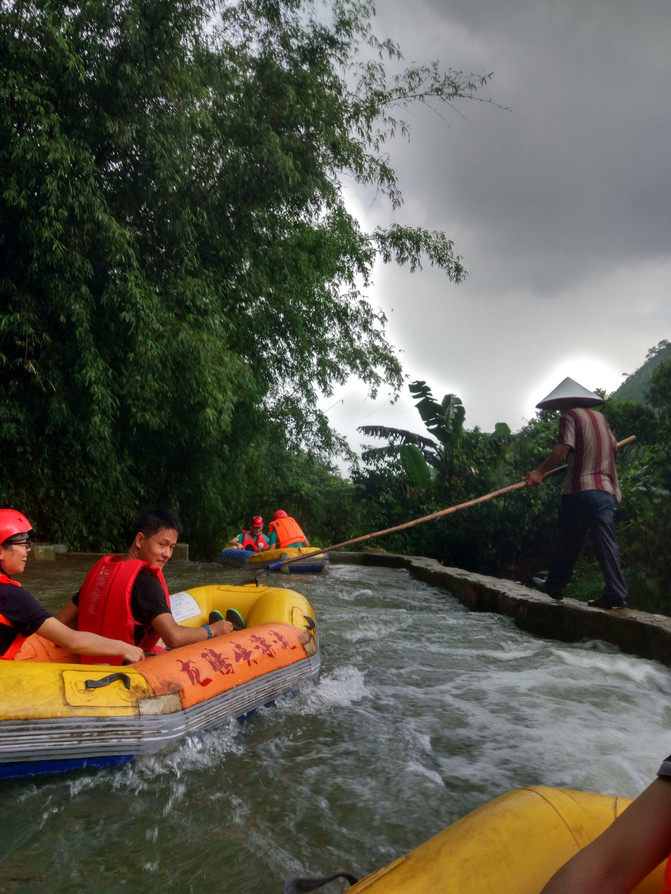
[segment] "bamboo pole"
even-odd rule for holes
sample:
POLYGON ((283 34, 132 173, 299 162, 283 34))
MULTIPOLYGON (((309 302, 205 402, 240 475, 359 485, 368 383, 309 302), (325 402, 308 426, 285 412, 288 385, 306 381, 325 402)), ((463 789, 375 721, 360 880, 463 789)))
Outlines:
MULTIPOLYGON (((361 536, 299 556, 269 563, 263 570, 268 571, 298 561, 302 561, 313 556, 319 555, 389 534, 396 533, 433 520, 444 517, 467 508, 486 502, 497 497, 527 487, 527 481, 524 479, 514 484, 510 485, 476 498, 438 511, 402 524, 361 536)), ((616 450, 634 441, 636 436, 632 435, 616 444, 616 450)), ((557 467, 546 474, 543 480, 565 470, 567 466, 563 465, 557 467)))

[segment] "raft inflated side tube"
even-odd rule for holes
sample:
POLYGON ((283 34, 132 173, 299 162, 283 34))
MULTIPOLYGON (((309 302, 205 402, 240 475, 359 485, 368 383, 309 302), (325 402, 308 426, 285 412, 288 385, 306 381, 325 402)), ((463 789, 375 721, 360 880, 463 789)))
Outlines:
POLYGON ((286 622, 309 632, 314 629, 315 619, 314 609, 306 598, 297 591, 287 588, 257 586, 253 584, 243 585, 207 585, 170 595, 173 616, 178 623, 190 627, 196 627, 206 622, 211 611, 217 609, 224 617, 228 608, 234 608, 241 614, 247 627, 275 622, 286 622))
MULTIPOLYGON (((428 841, 386 867, 364 878, 347 890, 347 894, 459 894, 537 894, 562 865, 601 833, 631 802, 610 796, 537 786, 513 791, 497 798, 453 824, 428 841)), ((664 862, 635 888, 633 894, 658 894, 663 884, 664 862)))
POLYGON ((257 554, 246 550, 235 548, 225 548, 220 551, 220 555, 219 559, 225 564, 232 565, 242 565, 248 563, 251 557, 257 554))

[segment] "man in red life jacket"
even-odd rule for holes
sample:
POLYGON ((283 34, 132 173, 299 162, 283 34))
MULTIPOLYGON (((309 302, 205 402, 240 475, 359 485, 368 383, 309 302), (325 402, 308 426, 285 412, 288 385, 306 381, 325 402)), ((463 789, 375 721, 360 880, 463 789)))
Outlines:
POLYGON ((277 510, 273 515, 273 519, 270 524, 270 548, 308 547, 309 543, 307 538, 298 524, 293 517, 289 516, 284 510, 277 510))
POLYGON ((163 577, 162 569, 170 558, 183 530, 179 520, 163 510, 153 509, 142 512, 136 520, 134 538, 125 556, 105 556, 96 563, 87 576, 78 594, 59 611, 57 618, 68 626, 103 634, 114 631, 117 637, 140 646, 145 652, 160 651, 159 640, 169 649, 201 641, 232 632, 234 624, 225 620, 219 620, 194 628, 178 625, 171 612, 167 586, 163 577))
POLYGON ((254 516, 251 521, 251 530, 244 530, 228 542, 228 548, 242 549, 253 552, 263 551, 268 549, 268 541, 263 533, 263 518, 259 516, 254 516))

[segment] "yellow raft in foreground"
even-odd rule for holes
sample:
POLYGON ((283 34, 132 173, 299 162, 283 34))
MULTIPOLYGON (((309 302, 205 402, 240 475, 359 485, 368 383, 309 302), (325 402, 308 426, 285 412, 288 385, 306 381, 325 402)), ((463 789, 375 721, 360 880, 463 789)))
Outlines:
POLYGON ((88 766, 103 766, 162 749, 181 740, 187 735, 216 725, 226 718, 244 716, 318 674, 320 661, 313 608, 305 597, 291 589, 249 586, 204 586, 171 595, 172 612, 179 624, 196 627, 206 622, 211 610, 237 609, 245 619, 246 629, 171 650, 129 666, 83 665, 79 658, 35 635, 26 640, 15 661, 0 661, 0 778, 88 766))
MULTIPOLYGON (((538 786, 513 791, 497 798, 464 817, 406 855, 347 889, 347 894, 457 894, 538 894, 550 878, 564 863, 601 833, 630 804, 629 800, 609 796, 538 786)), ((663 884, 664 863, 634 889, 633 894, 659 894, 663 884)), ((293 890, 288 882, 285 891, 293 890)))

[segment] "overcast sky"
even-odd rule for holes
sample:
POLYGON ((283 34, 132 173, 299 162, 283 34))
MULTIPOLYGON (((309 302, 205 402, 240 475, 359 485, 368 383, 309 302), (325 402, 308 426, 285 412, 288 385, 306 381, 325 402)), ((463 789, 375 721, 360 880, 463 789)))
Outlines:
MULTIPOLYGON (((379 0, 375 33, 398 41, 408 63, 438 60, 443 66, 469 73, 493 73, 492 82, 478 94, 503 106, 469 101, 436 115, 426 107, 414 107, 403 115, 412 127, 410 143, 398 139, 388 148, 406 201, 398 213, 378 196, 359 193, 349 199, 366 229, 396 221, 445 231, 469 272, 464 284, 454 285, 430 266, 412 275, 394 265, 377 267, 370 301, 388 314, 388 340, 397 348, 408 380, 425 379, 438 399, 450 391, 460 397, 466 408, 466 427, 491 431, 499 420, 518 430, 535 414, 534 405, 568 375, 587 387, 613 391, 644 362, 648 350, 671 333, 671 2, 661 0, 379 0)), ((393 407, 385 393, 372 402, 363 388, 353 383, 323 403, 332 425, 358 450, 364 439, 354 431, 358 425, 385 425, 422 431, 422 423, 407 392, 393 407)))

